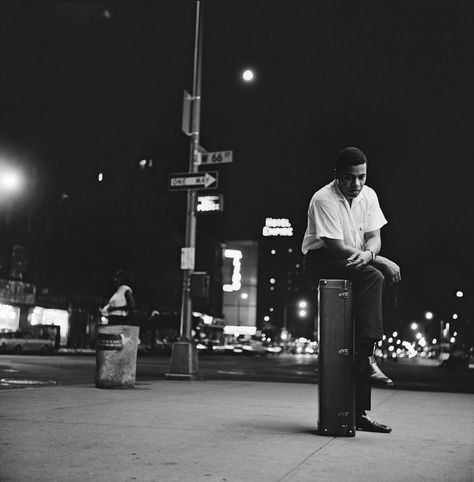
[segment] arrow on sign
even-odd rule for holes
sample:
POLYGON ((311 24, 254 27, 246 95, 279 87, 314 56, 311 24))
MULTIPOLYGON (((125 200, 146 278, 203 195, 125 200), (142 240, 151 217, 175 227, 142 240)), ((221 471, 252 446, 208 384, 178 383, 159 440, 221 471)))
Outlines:
POLYGON ((210 172, 196 173, 174 173, 169 176, 169 190, 204 189, 212 189, 217 187, 218 181, 218 174, 215 170, 210 172))

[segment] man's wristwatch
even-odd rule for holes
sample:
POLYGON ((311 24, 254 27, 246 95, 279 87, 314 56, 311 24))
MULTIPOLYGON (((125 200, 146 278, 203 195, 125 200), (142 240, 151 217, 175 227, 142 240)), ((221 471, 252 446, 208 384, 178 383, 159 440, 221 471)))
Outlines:
POLYGON ((375 258, 375 253, 374 251, 370 249, 365 249, 370 252, 372 257, 372 262, 375 258))

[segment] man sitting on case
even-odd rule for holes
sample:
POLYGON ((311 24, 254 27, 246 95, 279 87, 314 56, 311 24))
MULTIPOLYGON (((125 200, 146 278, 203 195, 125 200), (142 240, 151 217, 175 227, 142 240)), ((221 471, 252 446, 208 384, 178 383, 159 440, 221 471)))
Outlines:
POLYGON ((366 410, 370 410, 371 386, 392 386, 393 382, 383 374, 377 365, 373 355, 375 343, 383 337, 382 298, 384 281, 397 284, 401 278, 400 269, 397 264, 380 255, 381 245, 380 229, 387 223, 379 204, 375 191, 366 185, 367 169, 367 158, 362 151, 354 147, 346 147, 338 154, 335 172, 335 180, 323 187, 314 194, 310 202, 308 212, 308 222, 302 245, 304 255, 304 270, 311 282, 317 284, 321 278, 348 279, 353 283, 353 304, 355 324, 356 429, 366 431, 388 433, 392 430, 387 426, 376 422, 367 416, 366 410))

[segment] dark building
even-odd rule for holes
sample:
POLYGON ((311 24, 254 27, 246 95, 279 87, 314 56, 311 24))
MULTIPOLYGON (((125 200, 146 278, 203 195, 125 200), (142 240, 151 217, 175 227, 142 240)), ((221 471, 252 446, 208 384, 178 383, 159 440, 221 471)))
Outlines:
POLYGON ((257 326, 265 331, 278 335, 285 326, 294 338, 301 337, 313 338, 315 329, 315 296, 305 278, 303 272, 301 245, 301 240, 293 236, 293 232, 289 220, 281 219, 267 218, 259 244, 258 269, 258 295, 257 326), (301 307, 298 304, 302 301, 307 303, 301 307))

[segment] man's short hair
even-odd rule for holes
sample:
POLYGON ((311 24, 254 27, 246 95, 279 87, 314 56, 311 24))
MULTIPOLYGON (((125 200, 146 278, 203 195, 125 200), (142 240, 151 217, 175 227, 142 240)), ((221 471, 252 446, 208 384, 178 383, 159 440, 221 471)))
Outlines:
POLYGON ((341 173, 346 167, 367 163, 367 159, 364 153, 359 149, 355 147, 346 147, 340 151, 337 157, 335 170, 337 174, 341 173))

